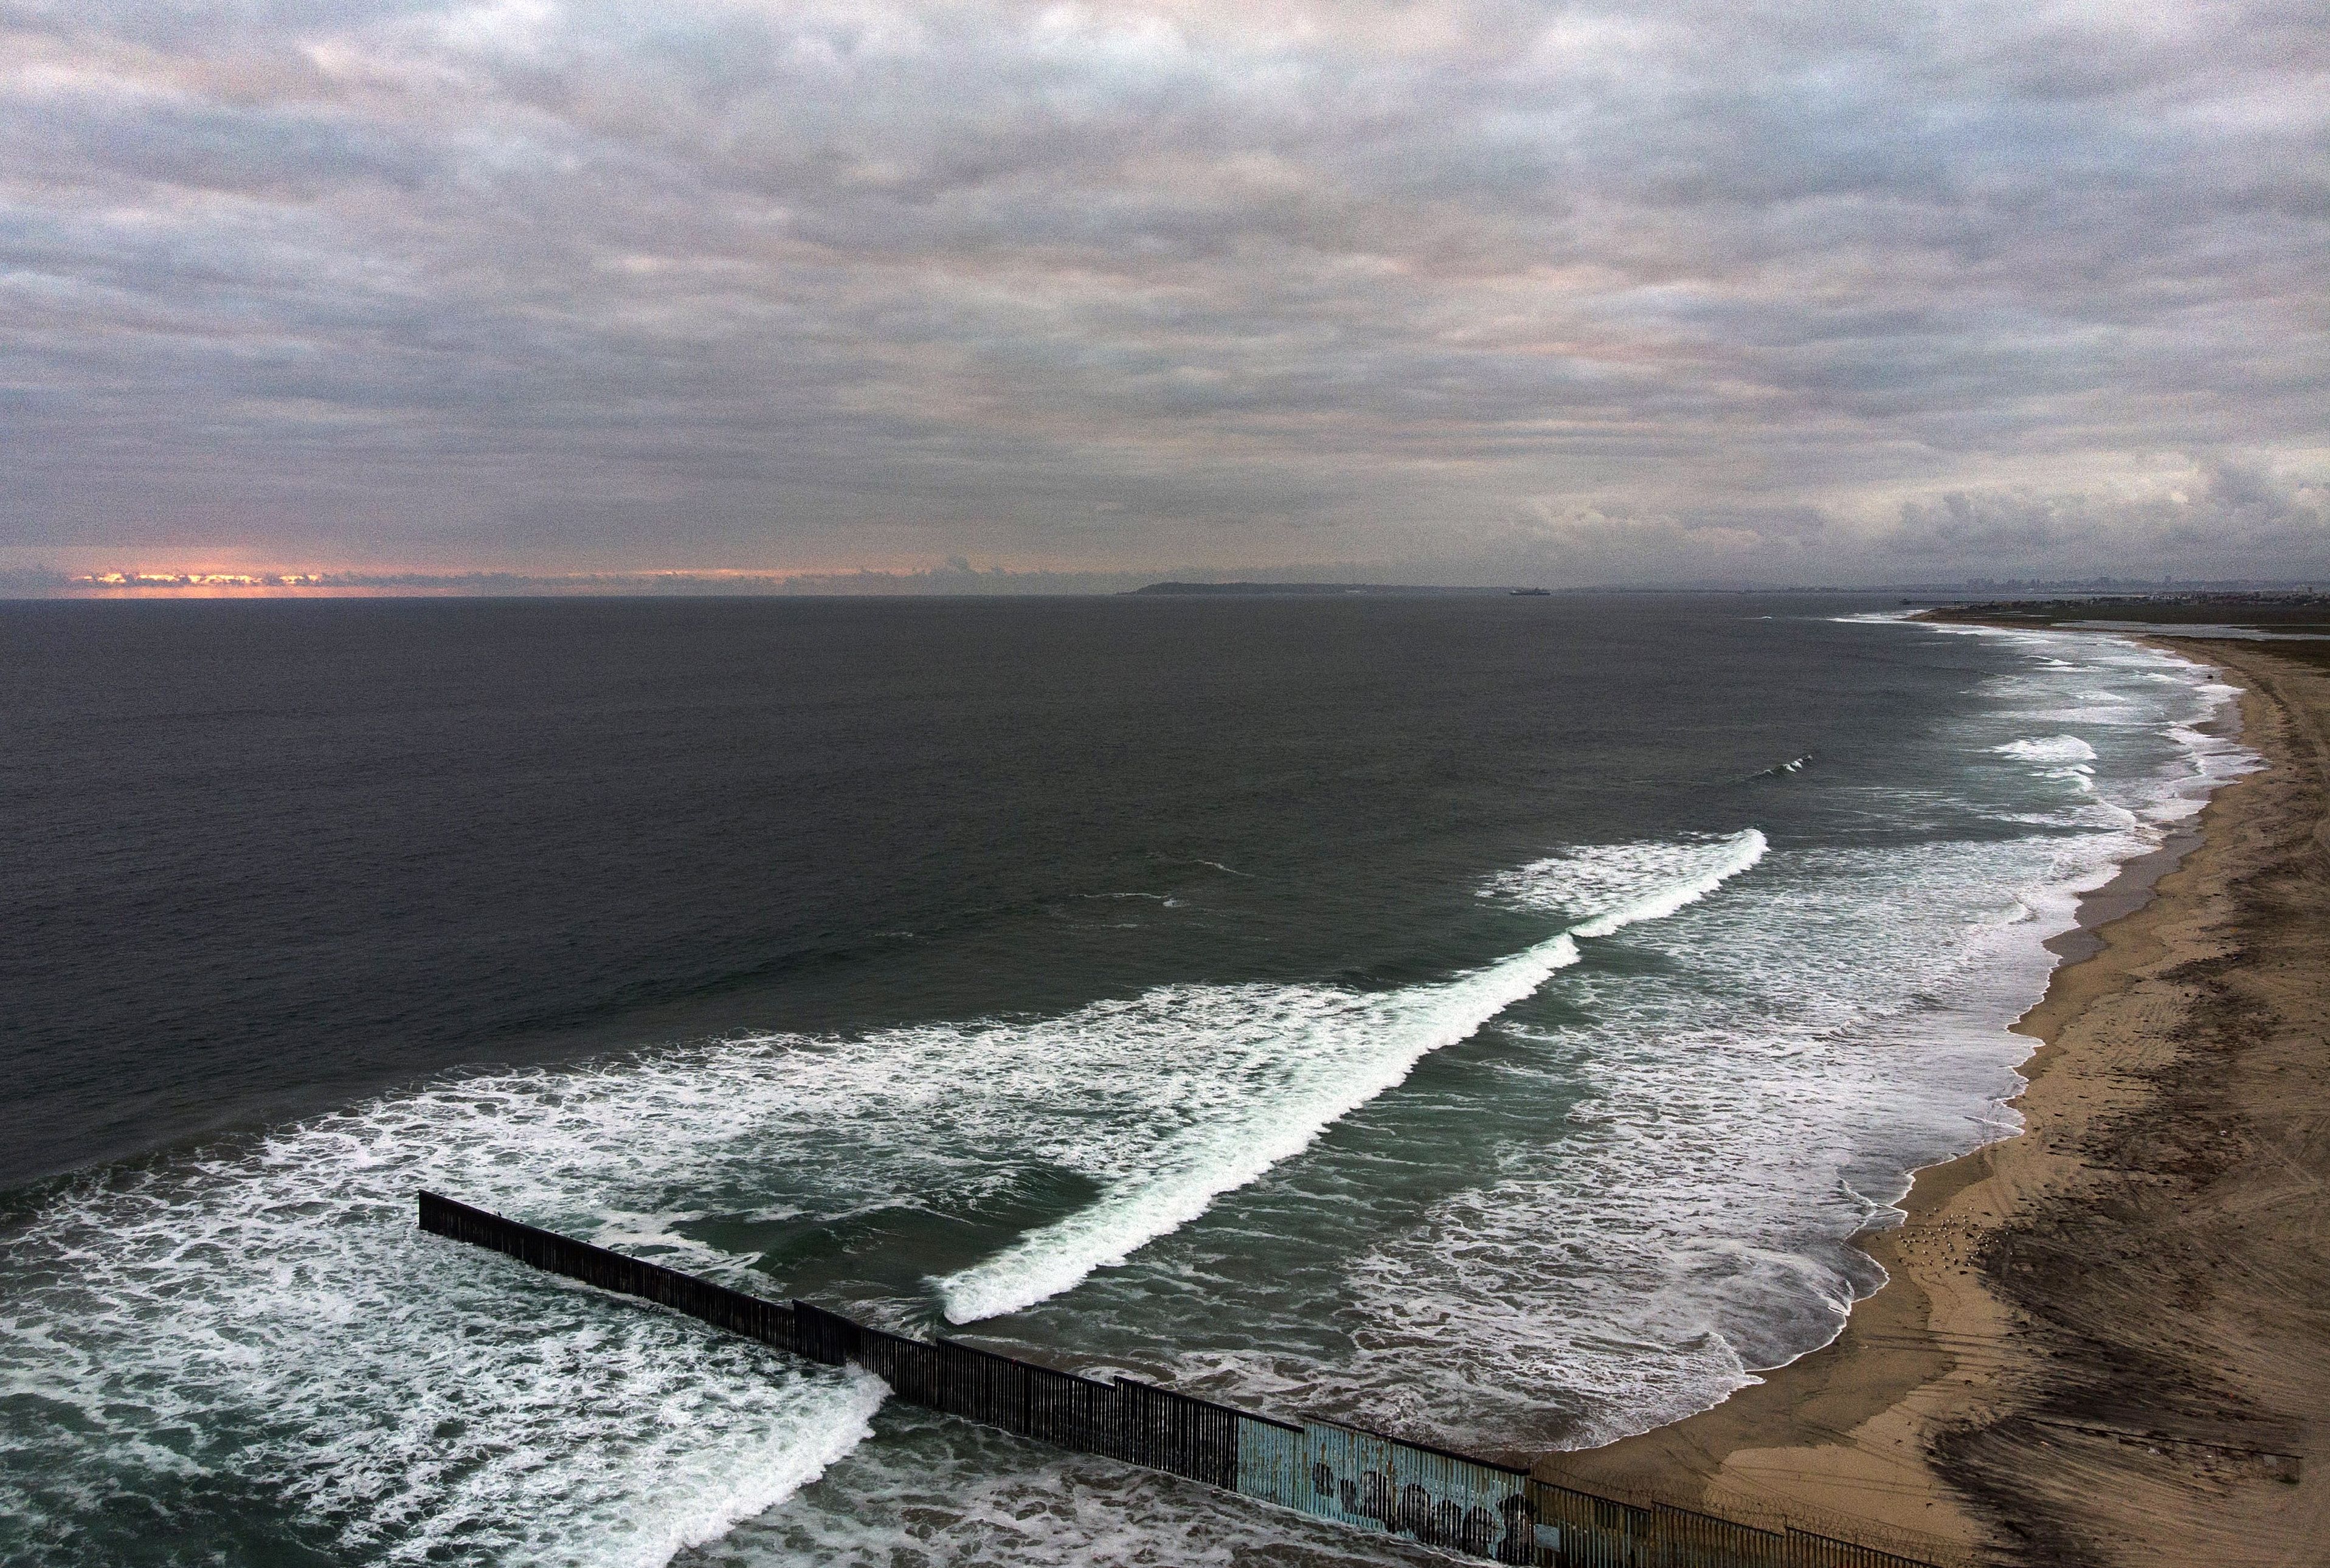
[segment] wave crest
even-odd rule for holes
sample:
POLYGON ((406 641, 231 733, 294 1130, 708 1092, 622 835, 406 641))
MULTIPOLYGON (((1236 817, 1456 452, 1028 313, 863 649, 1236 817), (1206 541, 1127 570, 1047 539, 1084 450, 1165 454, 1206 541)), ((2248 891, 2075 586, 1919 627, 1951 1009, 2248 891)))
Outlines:
POLYGON ((1752 827, 1735 835, 1663 842, 1597 845, 1563 852, 1492 878, 1483 895, 1502 895, 1523 906, 1572 916, 1571 934, 1586 938, 1605 937, 1630 924, 1670 915, 1708 895, 1728 881, 1759 864, 1768 851, 1768 840, 1752 827))

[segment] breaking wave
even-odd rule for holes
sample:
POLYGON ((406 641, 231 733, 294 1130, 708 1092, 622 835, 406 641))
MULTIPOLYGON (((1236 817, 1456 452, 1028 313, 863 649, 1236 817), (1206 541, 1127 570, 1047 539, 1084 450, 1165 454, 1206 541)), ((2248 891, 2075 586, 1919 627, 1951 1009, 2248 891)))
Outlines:
POLYGON ((1996 753, 2032 762, 2059 764, 2093 762, 2098 754, 2089 742, 2075 735, 2060 734, 2051 737, 2021 739, 1992 748, 1996 753))
POLYGON ((1032 1233, 999 1255, 935 1281, 946 1317, 957 1325, 1014 1312, 1071 1289, 1100 1268, 1122 1263, 1134 1250, 1199 1217, 1220 1194, 1242 1186, 1306 1148, 1332 1123, 1402 1081, 1425 1054, 1458 1042, 1578 958, 1576 943, 1565 933, 1499 964, 1443 985, 1375 996, 1328 989, 1242 987, 1214 996, 1183 993, 1197 1034, 1187 1048, 1242 1057, 1283 1052, 1288 1069, 1283 1088, 1155 1150, 1155 1162, 1091 1206, 1032 1233))
POLYGON ((1630 924, 1666 917, 1708 895, 1730 879, 1757 865, 1768 850, 1767 839, 1759 830, 1749 828, 1735 835, 1672 842, 1588 846, 1564 852, 1491 879, 1483 894, 1501 894, 1527 907, 1569 915, 1577 921, 1568 929, 1573 935, 1586 938, 1606 936, 1630 924))
POLYGON ((1424 1056, 1464 1039, 1579 958, 1577 939, 1606 936, 1629 924, 1664 917, 1699 900, 1761 859, 1767 845, 1762 833, 1750 829, 1727 838, 1679 845, 1647 844, 1599 846, 1549 858, 1492 882, 1527 905, 1572 912, 1576 900, 1595 907, 1569 929, 1518 955, 1451 981, 1378 996, 1325 989, 1242 987, 1227 1017, 1197 993, 1179 997, 1203 1033, 1192 1044, 1237 1056, 1283 1052, 1294 1067, 1283 1090, 1156 1150, 1154 1161, 1087 1208, 1031 1233, 996 1256, 936 1280, 946 1318, 958 1325, 1021 1310, 1073 1288, 1099 1269, 1121 1264, 1138 1248, 1198 1218, 1222 1194, 1245 1185, 1311 1145, 1329 1126, 1404 1080, 1424 1056))

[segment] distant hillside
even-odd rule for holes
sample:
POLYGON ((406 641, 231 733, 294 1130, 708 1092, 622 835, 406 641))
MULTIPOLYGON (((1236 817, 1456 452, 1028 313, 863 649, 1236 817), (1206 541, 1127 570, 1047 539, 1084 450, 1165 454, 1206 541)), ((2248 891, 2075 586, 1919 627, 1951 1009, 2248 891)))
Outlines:
POLYGON ((1249 581, 1213 582, 1162 581, 1129 590, 1132 594, 1160 596, 1349 596, 1486 595, 1508 593, 1507 589, 1369 583, 1288 583, 1249 581))

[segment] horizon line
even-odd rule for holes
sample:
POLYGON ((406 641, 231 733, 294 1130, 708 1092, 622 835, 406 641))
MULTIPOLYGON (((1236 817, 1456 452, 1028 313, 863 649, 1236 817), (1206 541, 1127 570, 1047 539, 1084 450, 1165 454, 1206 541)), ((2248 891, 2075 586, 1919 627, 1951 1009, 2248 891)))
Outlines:
POLYGON ((1331 575, 1334 568, 1280 568, 1264 576, 1236 576, 1188 565, 1170 571, 976 567, 957 560, 936 568, 791 570, 738 568, 659 568, 561 572, 516 570, 335 569, 289 571, 116 570, 70 572, 42 566, 0 571, 0 600, 72 600, 474 597, 537 598, 625 597, 1107 597, 1140 591, 1182 590, 1195 597, 1233 589, 1255 594, 1335 592, 1490 594, 1523 589, 1566 595, 1601 592, 1943 593, 2310 591, 2320 580, 2156 578, 2110 574, 2014 579, 1980 576, 1810 583, 1736 579, 1640 580, 1556 584, 1525 579, 1430 583, 1350 568, 1365 575, 1331 575))

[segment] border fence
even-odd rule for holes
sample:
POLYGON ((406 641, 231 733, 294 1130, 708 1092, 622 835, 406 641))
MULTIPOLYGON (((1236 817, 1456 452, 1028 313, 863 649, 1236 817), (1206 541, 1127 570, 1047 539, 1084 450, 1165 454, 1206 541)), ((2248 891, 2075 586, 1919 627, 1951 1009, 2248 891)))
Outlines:
POLYGON ((1104 1383, 945 1338, 925 1341, 876 1328, 803 1301, 775 1302, 517 1222, 424 1191, 417 1195, 422 1231, 503 1253, 538 1269, 615 1293, 638 1297, 823 1365, 857 1365, 887 1383, 896 1398, 1053 1445, 1145 1467, 1364 1530, 1406 1536, 1443 1550, 1539 1568, 1932 1568, 1922 1561, 1794 1528, 1771 1530, 1679 1507, 1632 1505, 1539 1479, 1527 1471, 1334 1423, 1278 1422, 1122 1375, 1104 1383))

